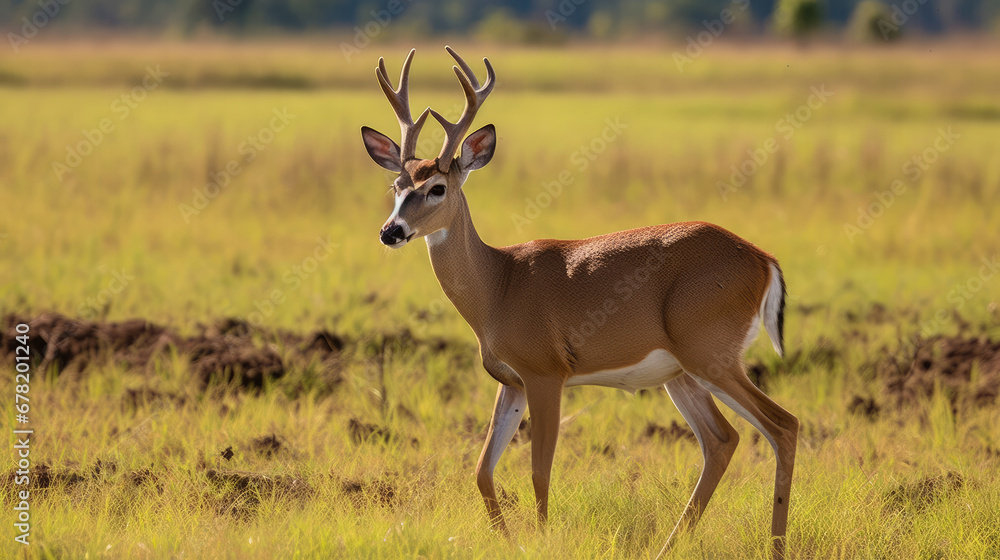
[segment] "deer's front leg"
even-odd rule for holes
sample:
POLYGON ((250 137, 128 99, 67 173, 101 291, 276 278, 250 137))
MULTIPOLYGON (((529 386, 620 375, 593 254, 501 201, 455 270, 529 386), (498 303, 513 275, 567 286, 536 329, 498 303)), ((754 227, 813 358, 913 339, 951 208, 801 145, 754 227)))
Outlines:
POLYGON ((500 384, 498 389, 495 405, 486 440, 476 469, 477 483, 486 505, 489 514, 491 526, 509 536, 497 498, 494 483, 493 475, 496 464, 513 437, 525 412, 526 406, 526 395, 522 388, 500 384))
POLYGON ((539 525, 544 527, 548 516, 548 495, 551 471, 560 423, 561 396, 563 385, 561 381, 548 379, 536 379, 530 384, 526 385, 527 398, 531 413, 532 465, 532 479, 536 497, 536 503, 539 525))

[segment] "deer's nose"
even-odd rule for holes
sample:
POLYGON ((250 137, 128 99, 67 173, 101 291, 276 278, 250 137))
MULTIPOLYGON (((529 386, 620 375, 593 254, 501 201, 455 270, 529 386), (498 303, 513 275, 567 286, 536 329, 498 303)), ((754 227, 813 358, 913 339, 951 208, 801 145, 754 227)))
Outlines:
POLYGON ((399 224, 394 224, 383 228, 380 234, 380 241, 385 245, 393 245, 405 238, 404 229, 399 224))

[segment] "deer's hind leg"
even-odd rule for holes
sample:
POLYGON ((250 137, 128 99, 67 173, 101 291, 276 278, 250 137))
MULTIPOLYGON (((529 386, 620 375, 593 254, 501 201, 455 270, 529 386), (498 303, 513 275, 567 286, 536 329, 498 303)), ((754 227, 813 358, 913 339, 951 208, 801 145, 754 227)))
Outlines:
POLYGON ((694 361, 680 361, 690 375, 724 404, 749 422, 765 436, 775 452, 776 464, 771 533, 773 559, 784 558, 785 543, 791 486, 795 460, 799 422, 797 418, 776 403, 751 382, 745 371, 741 354, 733 353, 731 359, 713 358, 694 361))
POLYGON ((689 375, 684 373, 664 385, 671 399, 693 431, 700 445, 704 462, 701 474, 691 497, 670 536, 658 556, 659 559, 672 548, 680 534, 693 528, 697 523, 728 466, 739 442, 739 435, 723 415, 715 403, 710 392, 689 375))

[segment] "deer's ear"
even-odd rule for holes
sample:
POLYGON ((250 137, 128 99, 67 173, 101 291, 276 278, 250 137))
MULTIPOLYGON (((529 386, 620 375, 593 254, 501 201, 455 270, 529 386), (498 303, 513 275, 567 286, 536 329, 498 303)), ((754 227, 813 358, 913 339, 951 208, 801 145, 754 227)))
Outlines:
POLYGON ((459 164, 461 169, 465 171, 471 171, 479 169, 483 167, 490 162, 494 154, 496 145, 496 134, 494 125, 489 124, 472 133, 467 136, 462 145, 461 154, 459 158, 459 164))
POLYGON ((399 146, 393 140, 369 127, 363 126, 361 130, 364 144, 369 155, 375 163, 387 170, 395 172, 400 172, 403 170, 399 146))

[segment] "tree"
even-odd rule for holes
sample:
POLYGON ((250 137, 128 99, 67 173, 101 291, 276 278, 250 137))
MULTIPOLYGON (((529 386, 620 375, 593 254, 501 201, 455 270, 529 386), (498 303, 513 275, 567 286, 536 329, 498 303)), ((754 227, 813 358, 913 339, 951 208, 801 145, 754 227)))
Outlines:
POLYGON ((848 26, 848 32, 853 39, 861 41, 876 42, 888 42, 898 40, 901 35, 901 28, 893 22, 889 7, 879 0, 862 0, 855 8, 848 26))
POLYGON ((776 31, 801 39, 818 30, 823 23, 824 7, 821 0, 780 0, 776 7, 774 15, 774 23, 776 31))

